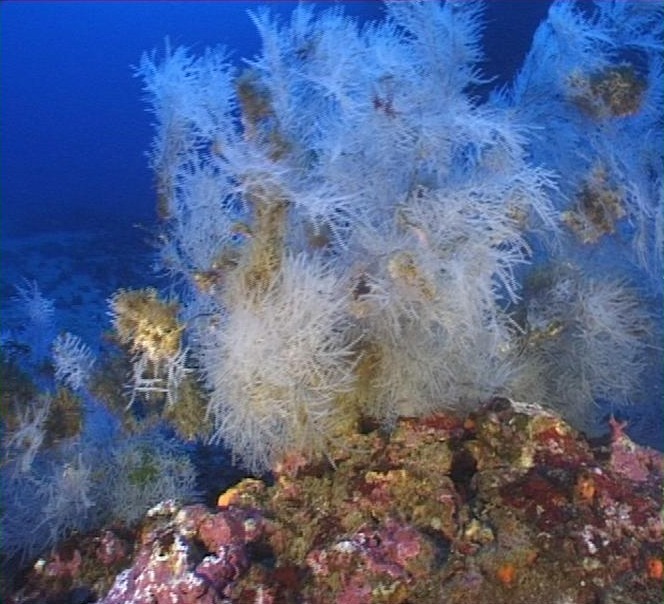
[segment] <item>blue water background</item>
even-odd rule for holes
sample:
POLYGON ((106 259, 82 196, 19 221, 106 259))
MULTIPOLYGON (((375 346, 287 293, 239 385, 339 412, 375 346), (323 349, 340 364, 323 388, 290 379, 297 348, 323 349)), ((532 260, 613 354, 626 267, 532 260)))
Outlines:
MULTIPOLYGON (((0 128, 0 174, 1 192, 0 237, 66 230, 102 229, 116 232, 124 239, 136 223, 150 224, 155 221, 153 181, 145 157, 152 135, 150 119, 142 101, 141 82, 133 76, 132 65, 137 65, 142 51, 162 47, 167 35, 174 45, 187 45, 196 50, 220 44, 232 50, 235 60, 254 56, 259 50, 259 38, 246 12, 264 3, 236 2, 5 2, 0 4, 0 128)), ((548 1, 512 1, 487 2, 485 44, 487 59, 483 69, 498 84, 508 80, 521 63, 538 22, 547 15, 548 1)), ((345 11, 364 20, 379 18, 383 10, 381 2, 344 2, 345 11)), ((268 2, 275 12, 287 14, 292 10, 293 2, 268 2)))

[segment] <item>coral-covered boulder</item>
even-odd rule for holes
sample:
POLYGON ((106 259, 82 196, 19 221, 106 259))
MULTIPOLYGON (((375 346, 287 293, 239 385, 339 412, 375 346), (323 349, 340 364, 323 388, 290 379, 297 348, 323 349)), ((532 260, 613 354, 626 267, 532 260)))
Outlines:
POLYGON ((443 414, 399 420, 390 434, 377 429, 348 434, 331 443, 327 455, 313 460, 293 451, 274 467, 272 484, 248 477, 220 495, 215 511, 201 505, 179 506, 169 501, 149 510, 131 546, 125 534, 109 530, 54 553, 35 567, 27 584, 11 595, 16 602, 67 602, 82 594, 103 604, 306 602, 312 604, 436 603, 509 604, 528 601, 544 604, 613 602, 659 604, 662 591, 662 454, 631 442, 624 426, 613 422, 613 436, 602 443, 588 441, 557 416, 535 406, 496 398, 466 417, 443 414), (120 574, 104 578, 101 569, 120 574))

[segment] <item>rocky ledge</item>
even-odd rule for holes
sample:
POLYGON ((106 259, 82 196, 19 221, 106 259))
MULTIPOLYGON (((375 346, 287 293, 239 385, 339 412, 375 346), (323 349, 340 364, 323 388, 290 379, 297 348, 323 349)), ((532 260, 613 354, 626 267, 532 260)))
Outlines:
POLYGON ((248 478, 220 495, 216 509, 167 501, 150 510, 138 528, 108 527, 93 535, 74 536, 35 564, 5 601, 17 604, 80 604, 97 601, 101 604, 337 603, 528 604, 660 604, 662 591, 662 454, 636 445, 626 435, 624 425, 611 420, 612 438, 591 443, 558 417, 536 406, 495 399, 466 417, 442 413, 419 419, 402 418, 388 434, 375 425, 331 443, 326 458, 311 460, 294 452, 275 465, 272 482, 248 478))

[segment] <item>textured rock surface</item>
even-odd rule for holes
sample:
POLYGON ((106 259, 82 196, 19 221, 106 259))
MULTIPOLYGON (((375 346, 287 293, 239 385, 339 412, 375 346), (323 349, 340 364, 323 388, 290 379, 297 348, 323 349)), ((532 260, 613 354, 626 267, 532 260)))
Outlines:
POLYGON ((220 495, 217 510, 165 503, 148 513, 133 543, 113 529, 73 541, 37 564, 9 602, 84 602, 99 599, 104 604, 182 602, 216 603, 220 602, 397 603, 490 603, 589 604, 598 602, 654 604, 662 601, 662 455, 629 442, 622 426, 614 422, 611 442, 590 444, 557 417, 532 406, 496 399, 466 418, 440 414, 423 419, 401 419, 389 435, 373 429, 332 442, 326 459, 308 460, 293 452, 274 468, 274 485, 249 478, 220 495))

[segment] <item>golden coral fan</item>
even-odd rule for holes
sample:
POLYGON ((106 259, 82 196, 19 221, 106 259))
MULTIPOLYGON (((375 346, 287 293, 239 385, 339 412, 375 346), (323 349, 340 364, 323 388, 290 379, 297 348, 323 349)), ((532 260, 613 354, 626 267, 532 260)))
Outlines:
POLYGON ((132 353, 145 356, 153 364, 158 365, 174 357, 180 349, 182 332, 184 327, 177 319, 179 303, 162 301, 153 287, 135 290, 121 289, 114 294, 110 301, 112 321, 121 343, 129 346, 132 353))

